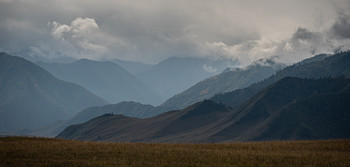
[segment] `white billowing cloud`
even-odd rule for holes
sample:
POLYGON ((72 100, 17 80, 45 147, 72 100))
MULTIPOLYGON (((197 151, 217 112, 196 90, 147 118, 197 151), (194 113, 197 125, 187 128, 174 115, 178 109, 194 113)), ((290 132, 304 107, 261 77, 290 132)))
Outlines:
POLYGON ((350 49, 350 29, 346 29, 350 26, 350 15, 345 18, 348 20, 344 20, 343 14, 329 29, 324 29, 320 31, 312 31, 302 27, 297 28, 295 32, 288 38, 281 40, 277 40, 262 38, 260 39, 244 41, 237 44, 229 45, 223 42, 206 42, 203 53, 210 55, 223 55, 227 57, 236 58, 241 62, 241 66, 247 66, 252 62, 260 59, 274 57, 274 60, 284 63, 291 64, 314 55, 324 53, 333 53, 337 51, 350 49))
POLYGON ((246 66, 250 64, 251 62, 262 58, 266 58, 275 55, 276 52, 281 41, 268 41, 261 39, 257 39, 259 40, 252 40, 232 45, 228 45, 222 42, 207 42, 206 45, 206 49, 205 54, 212 55, 223 55, 232 59, 237 59, 241 62, 241 66, 246 66))
MULTIPOLYGON (((274 60, 284 63, 291 64, 301 60, 312 56, 316 54, 327 53, 332 53, 336 51, 342 50, 346 50, 350 49, 350 38, 345 39, 347 35, 342 35, 343 40, 338 40, 339 36, 335 36, 332 29, 327 29, 323 31, 318 32, 314 32, 309 30, 305 28, 299 27, 289 38, 282 40, 270 40, 262 38, 263 39, 251 40, 245 41, 237 44, 229 45, 223 42, 206 42, 204 49, 203 54, 214 55, 223 55, 230 58, 239 60, 242 66, 247 66, 252 62, 263 58, 267 58, 274 57, 274 60)), ((349 33, 350 29, 344 32, 344 29, 340 29, 342 34, 349 33)))
POLYGON ((107 55, 111 52, 110 48, 121 46, 126 46, 127 44, 123 41, 102 31, 97 23, 95 19, 86 17, 84 18, 78 17, 72 21, 71 21, 70 25, 64 24, 59 23, 55 21, 48 23, 51 30, 51 36, 59 42, 61 46, 63 45, 70 46, 76 49, 71 49, 72 52, 63 51, 67 55, 71 55, 77 58, 82 58, 101 59, 107 55))
POLYGON ((99 27, 96 22, 95 19, 89 18, 83 18, 79 17, 72 21, 71 26, 71 31, 77 35, 85 35, 96 32, 99 30, 99 27))
POLYGON ((206 71, 210 73, 216 73, 217 71, 218 70, 209 65, 205 64, 203 64, 202 68, 206 71))
POLYGON ((66 40, 73 43, 75 45, 77 45, 84 49, 85 49, 97 52, 104 52, 108 49, 97 43, 101 42, 96 40, 96 34, 100 33, 99 28, 95 20, 91 18, 83 18, 79 17, 77 18, 71 22, 71 25, 62 24, 55 22, 52 23, 53 28, 52 29, 51 35, 57 39, 66 40))
POLYGON ((57 39, 61 39, 64 40, 64 36, 63 38, 64 33, 69 32, 71 30, 70 26, 63 24, 65 25, 60 25, 60 24, 54 21, 52 24, 53 28, 51 34, 51 35, 57 39))

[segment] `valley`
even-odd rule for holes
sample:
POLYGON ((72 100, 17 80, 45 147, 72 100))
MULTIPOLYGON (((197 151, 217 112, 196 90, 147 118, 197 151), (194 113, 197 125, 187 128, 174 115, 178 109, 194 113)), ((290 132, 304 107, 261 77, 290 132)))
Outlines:
POLYGON ((45 166, 202 166, 264 167, 277 166, 296 167, 328 166, 350 167, 350 0, 304 0, 284 1, 272 0, 256 1, 234 0, 217 1, 153 0, 149 1, 77 0, 71 1, 63 0, 0 0, 0 167, 45 166))

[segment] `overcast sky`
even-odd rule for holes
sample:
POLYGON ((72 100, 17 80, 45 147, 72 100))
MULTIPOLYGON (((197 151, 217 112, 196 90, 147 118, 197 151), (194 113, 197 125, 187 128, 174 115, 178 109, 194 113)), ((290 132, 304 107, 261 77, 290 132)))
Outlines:
POLYGON ((98 0, 94 1, 82 0, 0 0, 0 50, 13 54, 22 54, 38 58, 53 59, 68 57, 76 59, 85 58, 97 60, 120 59, 156 63, 168 57, 174 56, 213 57, 211 58, 224 57, 237 59, 243 64, 248 64, 256 59, 274 57, 277 61, 288 62, 294 62, 319 53, 331 53, 335 50, 350 50, 350 0, 208 0, 98 0))

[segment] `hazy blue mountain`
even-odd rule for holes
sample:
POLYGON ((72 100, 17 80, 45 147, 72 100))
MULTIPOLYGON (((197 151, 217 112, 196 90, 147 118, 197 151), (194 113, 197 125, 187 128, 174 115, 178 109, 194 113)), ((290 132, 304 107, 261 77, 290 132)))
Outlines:
MULTIPOLYGON (((109 110, 103 111, 103 108, 91 108, 90 112, 83 111, 75 116, 74 120, 82 120, 84 121, 74 122, 75 123, 81 123, 88 120, 93 118, 107 113, 122 114, 132 117, 136 117, 145 118, 152 117, 161 113, 177 109, 181 109, 190 105, 196 102, 209 98, 217 93, 226 92, 230 89, 236 89, 241 88, 247 86, 252 83, 262 80, 267 77, 271 74, 275 72, 275 70, 281 68, 281 65, 268 60, 259 60, 247 68, 243 69, 228 68, 222 73, 213 77, 207 79, 198 83, 182 93, 176 95, 169 99, 163 104, 161 106, 150 108, 146 107, 147 109, 147 113, 142 107, 138 108, 138 107, 143 105, 141 104, 135 104, 136 108, 132 105, 124 106, 123 109, 125 111, 119 110, 109 110), (85 116, 82 118, 78 118, 83 115, 85 116), (139 109, 136 111, 133 109, 137 108, 139 109), (134 111, 128 113, 126 111, 134 111)), ((245 94, 252 95, 260 90, 254 87, 254 89, 250 88, 241 92, 242 98, 250 98, 245 94)), ((305 61, 310 62, 318 61, 323 59, 327 56, 315 56, 299 63, 300 64, 305 63, 305 61)), ((239 98, 236 98, 238 102, 236 103, 240 103, 243 101, 239 98)), ((73 123, 66 123, 65 126, 71 125, 73 123)), ((119 105, 120 104, 115 104, 115 107, 119 105)), ((227 101, 231 102, 229 98, 227 101)))
POLYGON ((303 78, 309 78, 332 77, 336 77, 342 75, 346 77, 350 77, 350 51, 338 53, 334 55, 324 56, 318 56, 314 59, 307 59, 299 63, 287 67, 273 75, 265 80, 252 85, 246 88, 240 89, 230 92, 216 95, 213 97, 211 99, 219 103, 222 103, 231 107, 235 107, 247 100, 259 91, 265 87, 287 76, 303 78), (323 57, 320 59, 318 58, 323 57))
POLYGON ((53 124, 44 128, 40 129, 36 131, 28 132, 28 134, 46 136, 51 136, 49 137, 55 136, 67 127, 71 125, 76 124, 82 123, 99 116, 106 114, 120 114, 131 117, 142 118, 147 118, 152 117, 167 111, 174 110, 171 108, 167 108, 160 106, 155 107, 151 105, 142 104, 137 102, 120 102, 120 103, 101 106, 96 106, 87 108, 81 111, 71 118, 67 120, 53 124))
POLYGON ((57 136, 58 138, 97 141, 132 142, 217 142, 263 140, 284 140, 323 139, 337 139, 350 137, 350 79, 341 78, 309 79, 305 79, 286 77, 261 90, 251 98, 235 109, 207 100, 192 105, 182 110, 172 111, 147 119, 141 119, 109 114, 95 118, 85 123, 71 126, 67 128, 57 136))
MULTIPOLYGON (((58 129, 65 128, 65 127, 75 123, 81 123, 93 118, 107 113, 120 114, 127 116, 133 117, 144 118, 152 117, 161 113, 171 110, 177 109, 183 106, 169 105, 163 105, 155 107, 134 102, 121 102, 123 103, 113 104, 101 107, 93 107, 82 111, 59 127, 58 129)), ((161 75, 157 75, 149 74, 155 77, 160 77, 155 81, 160 81, 166 83, 172 81, 176 78, 182 81, 186 79, 181 77, 179 72, 183 72, 183 74, 180 74, 186 76, 188 72, 183 71, 186 68, 180 68, 176 66, 186 64, 187 69, 193 69, 198 70, 190 75, 194 75, 202 73, 203 69, 203 65, 208 65, 206 64, 212 63, 213 68, 218 68, 215 73, 220 71, 227 67, 231 66, 232 61, 225 62, 224 60, 218 61, 210 61, 206 59, 192 58, 171 58, 159 64, 151 70, 160 70, 157 72, 164 71, 161 75), (164 79, 165 75, 168 80, 164 79), (178 74, 179 76, 174 76, 178 74)), ((163 89, 167 87, 170 89, 169 85, 164 85, 163 89)), ((209 72, 204 72, 207 73, 209 76, 209 72)), ((189 103, 189 105, 193 103, 189 103)))
POLYGON ((22 58, 14 56, 11 56, 5 53, 0 53, 0 131, 10 131, 18 129, 34 129, 51 123, 55 121, 67 119, 83 109, 89 107, 107 104, 108 103, 101 98, 96 96, 84 88, 78 85, 59 80, 45 70, 30 62, 22 58))
MULTIPOLYGON (((21 49, 21 50, 13 52, 11 52, 11 55, 15 55, 19 57, 21 57, 31 62, 42 62, 59 63, 69 63, 74 61, 77 60, 73 58, 66 55, 64 55, 60 53, 53 53, 60 56, 56 56, 50 57, 52 56, 47 56, 47 57, 42 55, 32 54, 33 52, 32 53, 31 49, 21 49)), ((49 55, 52 53, 47 53, 45 54, 49 55)))
POLYGON ((153 67, 154 65, 131 61, 127 61, 116 59, 111 60, 111 61, 119 65, 124 69, 130 73, 136 76, 137 75, 147 71, 153 67))
POLYGON ((237 62, 231 60, 225 59, 212 60, 207 58, 183 58, 173 57, 165 60, 154 66, 149 70, 141 74, 137 75, 140 79, 165 99, 167 99, 189 88, 198 82, 203 80, 207 78, 220 73, 226 68, 237 64, 237 62))
POLYGON ((115 63, 109 62, 101 62, 83 59, 68 64, 56 63, 45 63, 39 62, 38 65, 39 65, 60 79, 79 84, 83 86, 95 94, 103 98, 111 103, 117 103, 123 101, 135 101, 153 105, 158 104, 162 102, 161 98, 148 87, 135 77, 115 63))
POLYGON ((121 102, 121 103, 102 106, 98 106, 87 108, 80 112, 72 118, 71 117, 70 121, 74 121, 70 124, 76 123, 80 123, 85 122, 95 117, 110 113, 117 114, 122 114, 126 116, 145 118, 145 115, 147 115, 147 112, 150 112, 156 108, 151 105, 148 105, 142 104, 135 102, 121 102), (95 116, 90 116, 93 115, 95 116))
POLYGON ((237 89, 244 88, 254 83, 262 80, 270 76, 282 65, 278 65, 278 67, 270 65, 264 65, 255 63, 243 69, 237 68, 232 69, 228 68, 222 73, 209 78, 202 81, 196 84, 190 88, 181 93, 174 96, 169 99, 161 105, 171 108, 176 108, 181 109, 186 107, 197 102, 202 101, 205 99, 208 99, 215 95, 219 93, 223 93, 232 91, 237 89))

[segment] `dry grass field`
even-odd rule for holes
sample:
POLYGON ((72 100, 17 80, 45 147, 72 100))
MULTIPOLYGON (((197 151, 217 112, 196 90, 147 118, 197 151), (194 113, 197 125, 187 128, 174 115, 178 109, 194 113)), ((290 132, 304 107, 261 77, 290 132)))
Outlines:
POLYGON ((341 166, 345 167, 350 166, 350 140, 303 141, 291 141, 257 142, 232 143, 222 144, 167 144, 145 143, 107 143, 85 142, 43 138, 15 137, 4 137, 0 139, 0 166, 13 166, 17 167, 26 166, 116 166, 200 166, 271 166, 341 166))

